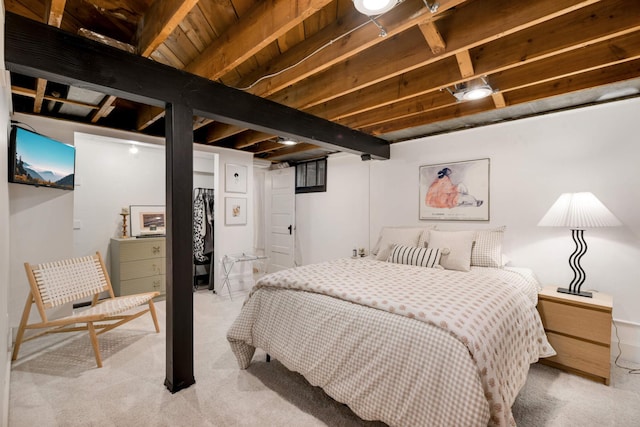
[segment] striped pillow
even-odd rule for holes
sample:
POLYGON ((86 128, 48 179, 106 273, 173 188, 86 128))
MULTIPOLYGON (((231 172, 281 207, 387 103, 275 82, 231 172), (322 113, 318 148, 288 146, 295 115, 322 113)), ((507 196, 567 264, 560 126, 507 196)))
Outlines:
POLYGON ((400 245, 395 245, 387 260, 388 262, 432 268, 440 268, 439 264, 442 251, 440 248, 424 248, 400 245))

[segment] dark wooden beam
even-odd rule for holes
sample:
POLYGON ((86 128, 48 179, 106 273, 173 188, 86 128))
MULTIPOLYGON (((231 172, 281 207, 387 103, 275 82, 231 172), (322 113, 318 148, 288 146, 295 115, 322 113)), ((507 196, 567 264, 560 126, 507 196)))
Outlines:
POLYGON ((387 141, 311 115, 307 113, 282 105, 167 66, 60 30, 11 13, 6 13, 5 30, 5 62, 9 70, 31 76, 89 89, 147 104, 163 107, 167 103, 188 105, 192 107, 193 113, 199 116, 258 131, 291 138, 334 150, 370 155, 378 159, 389 159, 390 148, 387 141))
POLYGON ((192 129, 193 113, 189 107, 181 104, 168 104, 166 111, 166 198, 167 227, 166 248, 167 265, 166 278, 166 373, 165 386, 174 393, 195 383, 193 354, 193 308, 192 273, 193 252, 192 245, 193 216, 191 195, 193 187, 193 152, 192 147, 193 133, 192 129))

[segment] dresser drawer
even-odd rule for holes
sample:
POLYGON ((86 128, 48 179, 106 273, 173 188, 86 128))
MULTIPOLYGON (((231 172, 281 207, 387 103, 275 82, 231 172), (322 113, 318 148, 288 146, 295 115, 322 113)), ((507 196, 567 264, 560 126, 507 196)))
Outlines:
POLYGON ((552 332, 547 332, 548 340, 558 355, 540 360, 557 363, 566 367, 601 377, 608 380, 610 376, 610 347, 556 334, 552 332))
POLYGON ((166 248, 164 239, 154 239, 149 241, 133 240, 130 242, 124 242, 120 244, 120 257, 119 262, 123 262, 147 259, 156 258, 166 258, 166 248))
POLYGON ((546 300, 541 298, 538 302, 538 310, 546 330, 565 334, 595 342, 609 345, 611 337, 611 313, 606 311, 586 308, 565 303, 546 300))
POLYGON ((166 276, 162 275, 156 276, 120 281, 119 295, 127 295, 148 292, 156 291, 162 294, 166 293, 166 276))
POLYGON ((166 262, 165 258, 155 258, 153 259, 149 259, 137 261, 123 262, 120 265, 120 275, 119 279, 121 281, 152 276, 165 275, 165 266, 166 262))

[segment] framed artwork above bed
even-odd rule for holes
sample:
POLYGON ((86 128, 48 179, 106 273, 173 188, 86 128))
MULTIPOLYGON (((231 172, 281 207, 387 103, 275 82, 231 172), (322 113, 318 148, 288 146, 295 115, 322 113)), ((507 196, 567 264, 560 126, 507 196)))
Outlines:
POLYGON ((489 182, 490 158, 428 165, 419 166, 419 220, 450 220, 489 221, 489 182))

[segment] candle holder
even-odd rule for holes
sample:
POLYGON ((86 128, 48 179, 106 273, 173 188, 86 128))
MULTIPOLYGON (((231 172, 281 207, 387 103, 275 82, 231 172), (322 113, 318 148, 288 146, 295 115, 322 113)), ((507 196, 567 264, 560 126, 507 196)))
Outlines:
POLYGON ((127 238, 127 219, 128 213, 123 213, 119 214, 122 216, 122 238, 127 238))

